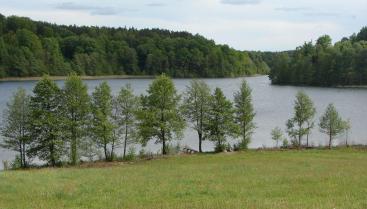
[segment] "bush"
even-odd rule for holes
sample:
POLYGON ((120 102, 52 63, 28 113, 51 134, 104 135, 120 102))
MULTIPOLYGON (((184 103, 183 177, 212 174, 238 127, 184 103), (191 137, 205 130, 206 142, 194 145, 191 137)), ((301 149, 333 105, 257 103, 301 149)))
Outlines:
POLYGON ((133 146, 129 147, 129 148, 125 157, 123 160, 127 161, 131 161, 135 159, 136 157, 136 150, 134 146, 133 146))
POLYGON ((220 144, 222 145, 217 144, 215 148, 215 152, 217 152, 217 153, 226 151, 230 152, 232 149, 230 144, 229 143, 227 144, 220 144))
POLYGON ((289 143, 287 139, 285 137, 282 143, 282 148, 288 148, 289 147, 289 143))

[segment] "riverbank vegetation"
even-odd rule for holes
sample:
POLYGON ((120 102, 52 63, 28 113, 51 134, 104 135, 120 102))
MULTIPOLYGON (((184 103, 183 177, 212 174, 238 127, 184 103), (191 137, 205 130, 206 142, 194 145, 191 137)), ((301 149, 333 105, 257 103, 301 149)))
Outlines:
MULTIPOLYGON (((82 161, 106 160, 104 161, 126 160, 135 155, 134 145, 139 144, 145 147, 150 141, 161 145, 161 155, 167 155, 175 142, 183 138, 183 131, 188 124, 197 132, 199 144, 198 150, 202 153, 202 141, 207 140, 212 141, 215 146, 215 152, 246 150, 252 139, 252 135, 256 128, 254 121, 256 115, 252 102, 251 89, 245 80, 234 94, 234 103, 225 97, 221 89, 216 87, 213 92, 203 80, 192 80, 183 95, 178 94, 172 80, 166 75, 158 76, 148 87, 146 94, 137 96, 129 85, 123 86, 117 95, 113 95, 110 87, 106 81, 101 82, 89 96, 86 84, 78 76, 72 73, 61 88, 47 76, 37 82, 31 95, 27 95, 24 89, 18 89, 7 105, 0 130, 3 140, 0 146, 17 152, 18 155, 13 165, 24 168, 30 165, 33 159, 40 160, 50 166, 55 166, 67 164, 76 165, 82 161)), ((272 135, 277 145, 282 140, 282 148, 309 147, 308 141, 315 122, 314 116, 316 111, 310 98, 303 92, 299 92, 296 96, 294 111, 294 116, 286 122, 288 139, 284 138, 281 129, 277 128, 272 135), (305 145, 304 136, 307 140, 305 145)), ((334 138, 350 129, 351 124, 340 117, 334 106, 330 104, 325 113, 321 118, 319 125, 321 131, 329 136, 329 148, 332 147, 334 138)))
POLYGON ((267 62, 271 69, 269 76, 273 84, 288 85, 332 86, 367 85, 367 27, 363 27, 358 34, 354 34, 348 38, 344 38, 333 45, 331 38, 327 35, 321 36, 314 44, 312 41, 303 43, 305 44, 297 48, 296 50, 276 53, 263 53, 263 57, 267 62))
POLYGON ((312 208, 316 209, 333 208, 342 208, 355 209, 366 208, 367 202, 365 197, 367 185, 367 159, 366 150, 349 148, 328 150, 254 151, 231 153, 175 156, 154 160, 123 164, 94 164, 94 167, 52 168, 21 171, 0 172, 0 208, 127 208, 255 208, 259 209, 272 208, 286 209, 301 208, 312 208))
POLYGON ((29 18, 14 16, 6 17, 0 14, 0 77, 32 77, 47 74, 54 76, 64 76, 74 72, 80 75, 94 76, 107 75, 158 75, 164 73, 173 77, 229 77, 259 74, 265 74, 269 71, 267 65, 258 54, 234 50, 226 45, 220 45, 199 35, 194 35, 187 32, 175 32, 167 30, 155 29, 115 28, 102 27, 72 26, 59 25, 43 22, 33 21, 29 18))

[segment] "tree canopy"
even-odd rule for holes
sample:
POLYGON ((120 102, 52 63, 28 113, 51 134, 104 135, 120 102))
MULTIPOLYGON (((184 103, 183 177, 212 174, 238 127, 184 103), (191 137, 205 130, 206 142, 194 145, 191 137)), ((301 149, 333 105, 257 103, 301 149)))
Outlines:
POLYGON ((263 53, 263 59, 266 60, 271 69, 269 76, 273 84, 303 85, 322 86, 367 85, 367 27, 363 27, 359 33, 332 44, 330 36, 326 35, 320 37, 315 44, 312 42, 306 42, 295 50, 291 51, 274 53, 263 53))
POLYGON ((173 77, 229 77, 256 74, 263 74, 267 72, 268 68, 261 56, 251 53, 235 50, 226 45, 220 45, 199 35, 194 35, 187 32, 175 32, 167 30, 157 29, 113 28, 104 27, 70 26, 52 24, 44 22, 33 21, 29 18, 14 16, 5 17, 1 15, 0 26, 0 77, 12 77, 41 76, 46 73, 50 75, 67 75, 73 71, 80 75, 159 75, 163 73, 173 77))

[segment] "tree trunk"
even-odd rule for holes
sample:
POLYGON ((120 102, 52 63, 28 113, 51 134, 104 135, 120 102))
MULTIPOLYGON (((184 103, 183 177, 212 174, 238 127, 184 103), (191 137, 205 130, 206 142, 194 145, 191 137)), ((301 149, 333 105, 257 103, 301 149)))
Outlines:
POLYGON ((123 159, 125 159, 126 155, 127 141, 128 133, 127 128, 128 128, 126 123, 125 128, 125 135, 124 146, 123 155, 123 159))
POLYGON ((72 136, 71 152, 71 155, 72 165, 76 165, 77 157, 77 149, 76 140, 76 136, 74 128, 73 127, 72 136))
POLYGON ((21 165, 22 169, 24 167, 23 162, 23 155, 22 142, 19 142, 19 149, 20 155, 21 165))
POLYGON ((202 133, 200 132, 198 132, 199 140, 199 152, 202 153, 202 133))
POLYGON ((105 160, 108 161, 109 157, 108 156, 107 149, 107 145, 108 144, 104 143, 104 148, 105 160))
POLYGON ((165 135, 164 131, 162 131, 162 143, 163 145, 162 150, 162 154, 165 155, 167 154, 166 150, 166 146, 165 135))
POLYGON ((298 149, 301 149, 301 135, 299 133, 298 138, 299 145, 298 143, 298 149))
POLYGON ((329 137, 329 149, 331 149, 332 143, 332 136, 330 132, 329 137))

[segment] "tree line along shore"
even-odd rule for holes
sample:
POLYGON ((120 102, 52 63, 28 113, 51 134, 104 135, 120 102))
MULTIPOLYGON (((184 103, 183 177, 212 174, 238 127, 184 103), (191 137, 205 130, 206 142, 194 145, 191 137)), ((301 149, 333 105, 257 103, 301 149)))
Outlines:
MULTIPOLYGON (((61 89, 52 79, 45 75, 35 86, 31 95, 26 94, 25 89, 19 88, 8 103, 3 116, 0 131, 3 138, 0 146, 18 152, 12 167, 27 167, 32 164, 32 160, 36 158, 45 162, 50 166, 57 166, 67 163, 73 165, 80 163, 83 158, 92 161, 97 159, 111 161, 120 159, 125 160, 135 155, 134 144, 140 144, 144 147, 148 142, 152 141, 162 146, 161 151, 162 155, 167 155, 172 148, 171 140, 181 140, 185 126, 189 126, 197 133, 199 145, 198 152, 202 152, 202 142, 207 139, 215 144, 214 152, 246 150, 252 139, 252 135, 256 127, 253 119, 256 115, 252 102, 251 89, 245 80, 234 94, 234 102, 227 99, 220 88, 211 89, 204 81, 195 79, 191 81, 182 95, 178 94, 171 78, 163 74, 157 77, 150 85, 144 95, 136 96, 130 85, 123 86, 117 95, 112 95, 110 87, 106 81, 101 82, 90 96, 86 85, 78 75, 70 74, 61 89), (228 143, 227 138, 237 139, 234 145, 228 143), (122 156, 117 156, 117 149, 122 149, 122 156)), ((308 95, 301 91, 296 96, 294 107, 294 115, 286 122, 288 139, 284 135, 282 130, 276 126, 271 133, 276 146, 285 148, 294 147, 299 148, 308 147, 309 135, 315 126, 315 115, 316 111, 312 101, 308 95)), ((350 129, 350 122, 341 118, 333 104, 329 104, 318 124, 319 130, 329 136, 328 148, 332 148, 334 138, 350 129)))
POLYGON ((163 73, 176 78, 187 77, 231 77, 258 74, 265 74, 270 70, 258 53, 235 50, 227 45, 220 45, 200 35, 186 32, 177 32, 160 29, 149 29, 94 27, 70 25, 58 25, 45 22, 35 21, 25 17, 11 16, 6 17, 0 14, 0 77, 36 77, 45 74, 52 76, 66 76, 72 72, 82 75, 89 76, 114 75, 159 75, 163 73))

